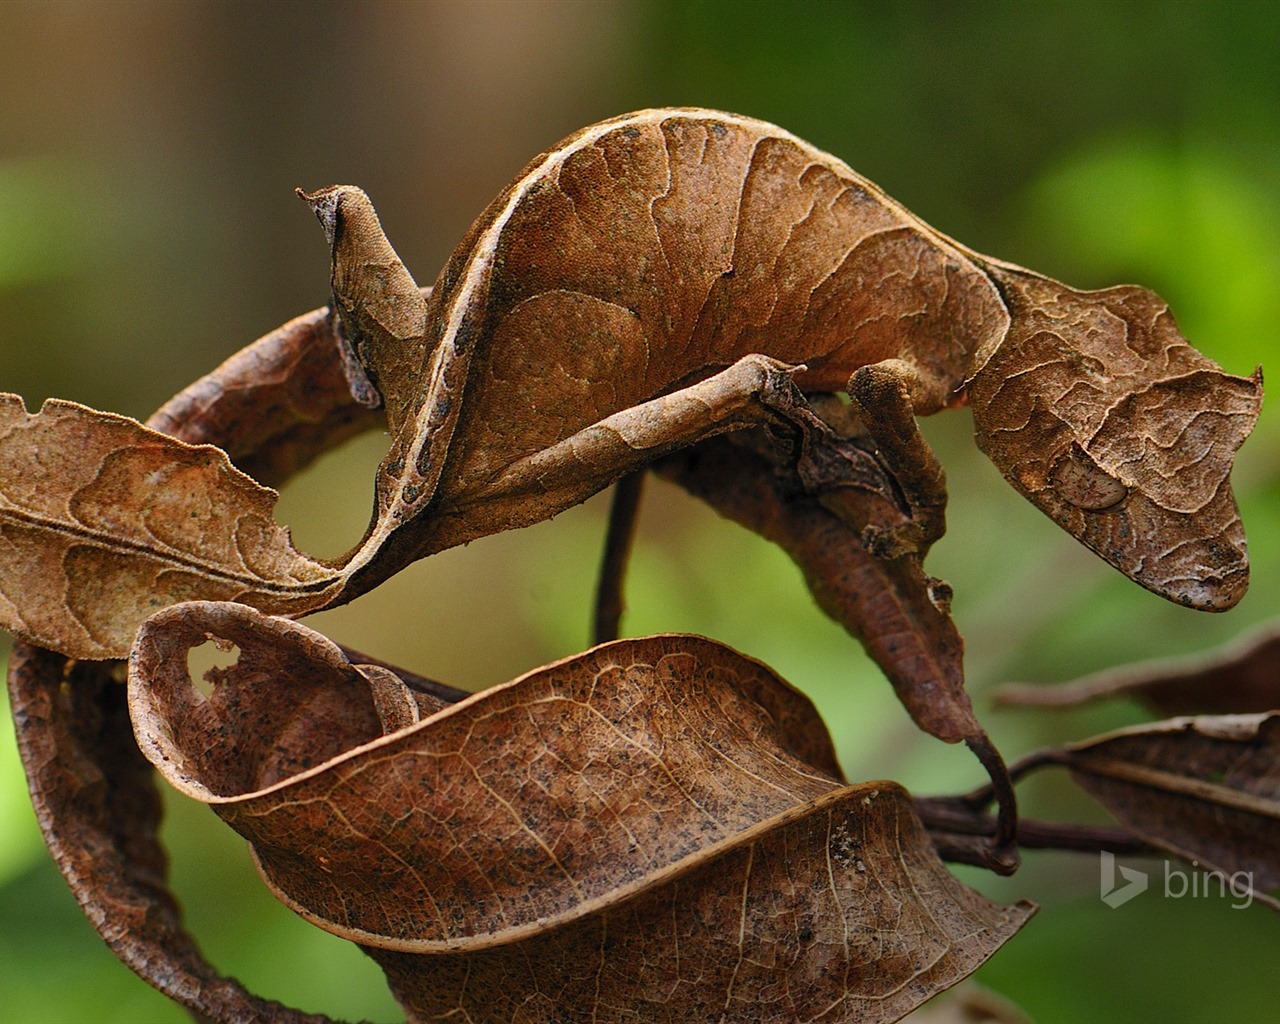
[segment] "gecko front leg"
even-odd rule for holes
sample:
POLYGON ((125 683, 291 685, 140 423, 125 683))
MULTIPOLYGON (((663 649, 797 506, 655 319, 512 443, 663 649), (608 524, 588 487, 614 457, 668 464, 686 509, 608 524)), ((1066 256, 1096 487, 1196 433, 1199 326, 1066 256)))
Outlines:
POLYGON ((849 380, 848 393, 876 450, 876 455, 899 490, 907 515, 905 522, 889 527, 870 525, 862 532, 863 547, 879 558, 895 558, 913 552, 923 557, 931 545, 945 533, 946 488, 943 467, 917 428, 914 398, 926 389, 916 369, 904 360, 892 359, 859 368, 849 380))

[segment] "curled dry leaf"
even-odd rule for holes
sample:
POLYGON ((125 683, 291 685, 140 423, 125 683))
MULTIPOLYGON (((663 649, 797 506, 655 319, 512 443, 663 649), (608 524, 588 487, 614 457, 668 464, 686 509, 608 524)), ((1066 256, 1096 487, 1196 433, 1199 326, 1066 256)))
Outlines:
MULTIPOLYGON (((582 131, 532 164, 476 225, 440 278, 448 294, 423 310, 415 288, 372 220, 367 248, 350 247, 335 269, 335 305, 344 312, 345 383, 367 401, 376 385, 393 419, 393 450, 379 475, 376 526, 338 582, 320 584, 281 532, 270 532, 268 493, 230 486, 247 504, 214 521, 195 516, 201 535, 184 545, 103 514, 102 448, 95 413, 64 433, 65 450, 17 442, 5 467, 0 529, 9 569, 38 570, 27 582, 67 601, 66 611, 0 605, 6 627, 84 657, 119 653, 147 609, 188 596, 233 596, 292 613, 367 589, 420 553, 546 516, 659 454, 746 422, 787 422, 804 407, 793 388, 849 391, 916 522, 868 540, 890 558, 922 552, 940 530, 941 476, 910 419, 971 393, 981 442, 1009 479, 1098 552, 1164 596, 1206 608, 1236 601, 1245 584, 1243 543, 1226 479, 1231 455, 1257 415, 1259 380, 1232 379, 1185 347, 1159 301, 1135 288, 1083 294, 970 252, 935 233, 836 160, 767 124, 705 110, 634 114, 582 131), (246 549, 255 575, 269 562, 268 600, 239 584, 246 549), (94 544, 111 553, 108 573, 68 573, 74 558, 96 558, 94 544), (1120 337, 1137 354, 1113 367, 1094 341, 1120 337), (1052 366, 1051 403, 1023 383, 1052 366), (236 533, 244 514, 269 539, 246 542, 236 533), (420 331, 380 314, 388 309, 431 321, 420 331), (343 277, 353 260, 373 268, 382 258, 387 271, 343 277), (82 487, 92 528, 76 516, 82 487), (36 477, 44 482, 37 501, 22 484, 36 477), (50 458, 70 472, 47 475, 50 458), (1179 464, 1178 450, 1200 454, 1179 464), (118 607, 85 611, 100 600, 118 607)), ((317 387, 322 417, 313 435, 291 413, 255 426, 215 425, 245 442, 242 463, 281 476, 356 424, 332 375, 317 387), (255 446, 270 441, 284 450, 252 464, 255 446)), ((157 502, 170 512, 228 475, 228 468, 105 417, 131 447, 173 459, 180 499, 157 502), (202 483, 185 491, 188 471, 202 483)), ((365 668, 378 729, 411 722, 415 713, 391 677, 365 668)), ((232 409, 225 386, 253 369, 244 361, 224 375, 209 408, 232 409)), ((316 320, 283 327, 281 337, 319 338, 316 320)), ((49 406, 52 434, 75 418, 65 403, 49 406)), ((202 396, 188 393, 173 422, 196 417, 202 396)), ((121 876, 119 892, 140 893, 138 878, 121 876)), ((86 752, 91 738, 72 737, 67 750, 86 752)), ((98 829, 117 850, 126 840, 98 829)))
POLYGON ((80 658, 107 658, 124 653, 139 623, 156 609, 200 596, 242 600, 282 613, 306 611, 322 603, 337 581, 335 570, 301 555, 272 517, 276 495, 233 468, 222 450, 208 445, 193 446, 147 428, 130 419, 55 400, 47 401, 38 414, 29 414, 20 399, 0 395, 0 612, 9 628, 23 638, 80 658))
POLYGON ((282 613, 299 613, 325 604, 340 583, 339 570, 301 555, 271 516, 277 495, 244 475, 277 484, 347 437, 385 422, 385 418, 353 401, 338 358, 333 318, 327 309, 301 315, 250 345, 170 400, 143 426, 127 418, 56 400, 31 415, 17 396, 0 396, 0 613, 7 628, 22 637, 79 658, 123 657, 140 622, 156 608, 191 598, 232 598, 282 613))
POLYGON ((903 521, 903 509, 892 498, 899 492, 885 480, 883 469, 853 438, 810 430, 805 433, 798 468, 817 474, 813 497, 796 491, 776 464, 777 452, 748 435, 711 440, 658 462, 657 471, 706 501, 724 515, 780 545, 799 566, 819 606, 857 638, 887 676, 918 727, 947 742, 965 741, 989 774, 1000 807, 999 824, 992 841, 983 847, 983 863, 1004 874, 1016 870, 1017 807, 1011 779, 1002 758, 977 720, 964 685, 961 638, 950 616, 950 587, 923 572, 919 554, 903 554, 891 559, 871 555, 857 540, 859 523, 892 535, 903 521))
POLYGON ((1164 715, 1243 714, 1280 709, 1280 625, 1273 622, 1213 650, 1181 658, 1160 659, 1109 669, 1060 685, 1012 684, 1001 687, 995 695, 998 702, 1044 707, 1069 707, 1100 699, 1132 695, 1164 715))
POLYGON ((140 745, 170 782, 212 808, 250 841, 263 876, 285 902, 322 927, 361 943, 379 960, 411 1020, 690 1020, 713 1013, 724 1020, 892 1020, 972 971, 1026 920, 1032 908, 995 905, 955 882, 935 856, 904 792, 890 783, 842 785, 827 732, 808 701, 759 664, 701 637, 673 636, 617 641, 535 671, 389 734, 366 679, 332 644, 301 626, 235 605, 201 603, 161 612, 140 631, 130 665, 130 703, 140 745), (241 654, 205 699, 187 676, 187 651, 211 635, 237 645, 241 654))
POLYGON ((1243 879, 1255 898, 1280 911, 1280 903, 1274 895, 1280 888, 1280 713, 1190 717, 1123 729, 1049 753, 1043 760, 1066 764, 1073 778, 1133 833, 1148 842, 1208 870, 1220 872, 1243 894, 1243 879))
POLYGON ((411 1021, 530 1022, 648 1022, 678 1024, 691 1020, 784 1024, 802 1021, 891 1022, 976 969, 1026 922, 1035 908, 1026 903, 1001 908, 959 884, 938 861, 902 790, 891 783, 869 783, 817 799, 794 818, 776 818, 690 864, 682 874, 584 917, 573 927, 542 931, 519 943, 429 958, 378 948, 368 952, 380 962, 411 1021))
POLYGON ((195 444, 213 444, 222 448, 238 468, 264 485, 277 486, 320 454, 359 432, 385 426, 385 415, 353 400, 343 368, 335 320, 327 307, 299 316, 238 352, 223 364, 176 395, 148 420, 148 427, 195 444))
POLYGON ((282 1024, 331 1024, 328 1017, 303 1013, 248 993, 237 981, 220 975, 204 958, 182 924, 180 910, 167 885, 167 857, 157 837, 162 808, 152 768, 140 754, 130 727, 124 688, 111 665, 89 662, 70 663, 58 654, 19 643, 10 656, 8 681, 20 755, 26 771, 34 810, 46 844, 91 924, 121 960, 165 995, 199 1014, 198 1019, 240 1024, 266 1020, 282 1024))
MULTIPOLYGON (((134 743, 118 666, 76 661, 20 642, 10 658, 8 677, 19 747, 39 828, 52 856, 88 918, 120 960, 152 986, 189 1009, 195 1019, 239 1024, 267 1020, 281 1024, 331 1024, 328 1017, 304 1013, 256 996, 212 967, 183 926, 180 909, 168 886, 166 857, 158 837, 160 806, 155 774, 134 743)), ((322 314, 302 316, 255 343, 168 403, 147 425, 193 444, 223 441, 240 465, 279 479, 305 464, 322 447, 341 439, 360 417, 350 415, 351 402, 331 354, 332 334, 322 314)), ((420 691, 418 700, 438 707, 462 694, 402 671, 397 677, 420 691)), ((368 657, 351 655, 364 672, 374 668, 368 657)))

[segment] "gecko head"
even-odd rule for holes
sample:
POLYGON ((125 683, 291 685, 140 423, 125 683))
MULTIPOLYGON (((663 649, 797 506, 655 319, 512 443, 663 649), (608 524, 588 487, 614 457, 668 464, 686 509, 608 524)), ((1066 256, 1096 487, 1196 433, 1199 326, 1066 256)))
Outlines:
POLYGON ((968 382, 978 443, 1014 487, 1088 547, 1139 584, 1182 606, 1225 611, 1242 597, 1249 583, 1245 538, 1229 480, 1234 454, 1256 422, 1262 399, 1260 370, 1251 377, 1232 377, 1186 343, 1162 299, 1132 285, 1085 293, 1011 267, 990 267, 991 274, 1009 310, 1012 321, 1003 343, 968 382))

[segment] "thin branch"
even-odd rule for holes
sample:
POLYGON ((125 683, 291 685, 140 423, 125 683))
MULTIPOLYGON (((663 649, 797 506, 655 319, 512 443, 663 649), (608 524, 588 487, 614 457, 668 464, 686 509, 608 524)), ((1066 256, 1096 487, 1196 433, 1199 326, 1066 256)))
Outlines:
MULTIPOLYGON (((991 838, 997 834, 998 820, 970 806, 966 797, 928 797, 914 799, 915 808, 943 859, 990 868, 991 838)), ((1119 826, 1089 823, 1067 823, 1022 819, 1017 824, 1017 845, 1030 849, 1051 849, 1081 852, 1107 851, 1119 854, 1148 854, 1157 852, 1151 845, 1119 826)))
POLYGON ((620 634, 620 622, 624 607, 623 593, 627 565, 634 537, 639 503, 643 486, 644 471, 638 471, 622 477, 614 488, 596 594, 592 635, 593 645, 616 639, 620 634))
MULTIPOLYGON (((1057 748, 1045 748, 1025 756, 1007 768, 1007 775, 1010 782, 1015 784, 1031 772, 1047 765, 1063 764, 1063 752, 1057 748)), ((977 811, 983 809, 995 800, 999 800, 995 784, 995 775, 991 781, 962 796, 946 799, 960 801, 972 810, 977 811)))

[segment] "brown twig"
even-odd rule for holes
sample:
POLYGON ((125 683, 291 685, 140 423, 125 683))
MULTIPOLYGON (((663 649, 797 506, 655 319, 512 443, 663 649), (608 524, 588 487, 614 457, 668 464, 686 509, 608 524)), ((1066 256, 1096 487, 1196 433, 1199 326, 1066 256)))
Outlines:
POLYGON ((617 639, 620 634, 620 622, 624 607, 623 592, 627 564, 632 546, 644 475, 643 471, 629 474, 618 481, 614 488, 595 599, 592 638, 593 645, 617 639))
MULTIPOLYGON (((947 860, 990 868, 990 852, 999 827, 997 819, 971 806, 966 797, 926 797, 914 799, 916 810, 940 855, 947 860)), ((1104 850, 1115 853, 1139 854, 1156 852, 1150 845, 1120 826, 1086 823, 1067 823, 1022 819, 1017 823, 1016 840, 1018 846, 1030 849, 1049 849, 1080 852, 1098 852, 1104 850)))

